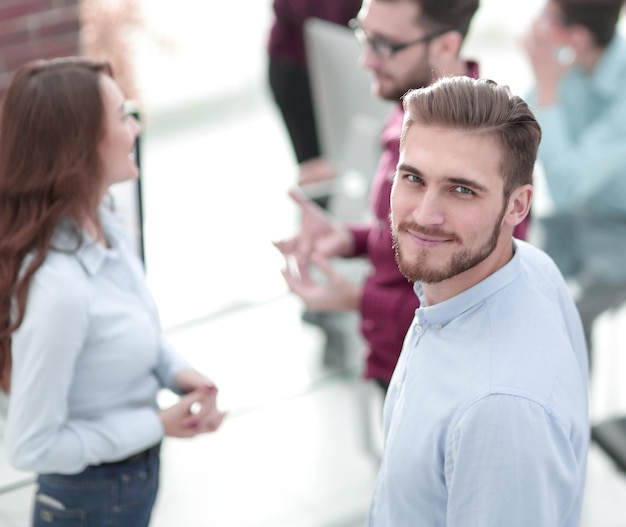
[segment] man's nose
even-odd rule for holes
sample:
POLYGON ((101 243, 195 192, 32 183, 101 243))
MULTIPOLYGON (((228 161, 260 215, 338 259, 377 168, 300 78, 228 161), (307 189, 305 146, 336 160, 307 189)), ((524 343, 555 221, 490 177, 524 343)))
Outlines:
POLYGON ((365 42, 362 45, 361 51, 359 59, 360 65, 367 70, 374 71, 380 68, 382 64, 383 60, 374 50, 372 46, 369 43, 365 42))
POLYGON ((418 225, 427 226, 440 226, 444 224, 445 220, 445 206, 443 198, 437 190, 434 189, 423 192, 414 209, 413 214, 413 218, 418 225))

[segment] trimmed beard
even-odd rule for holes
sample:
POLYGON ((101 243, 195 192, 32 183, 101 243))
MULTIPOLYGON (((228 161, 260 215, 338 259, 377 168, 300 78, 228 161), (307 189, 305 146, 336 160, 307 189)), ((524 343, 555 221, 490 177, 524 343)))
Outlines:
POLYGON ((428 60, 428 56, 430 43, 427 42, 425 52, 425 63, 419 63, 416 69, 409 78, 405 78, 401 84, 396 83, 395 87, 392 87, 390 91, 382 92, 379 87, 376 91, 377 96, 385 100, 396 102, 401 101, 402 97, 411 89, 416 88, 422 88, 428 86, 433 83, 436 79, 434 75, 434 69, 428 60))
POLYGON ((430 236, 439 237, 452 240, 452 243, 461 243, 460 239, 456 234, 447 232, 441 229, 422 227, 415 223, 403 222, 395 230, 392 223, 392 238, 396 261, 400 271, 410 282, 420 282, 428 284, 436 284, 465 272, 481 263, 495 250, 501 230, 501 225, 506 209, 506 199, 505 204, 493 228, 490 236, 486 243, 479 247, 474 249, 463 248, 454 254, 448 262, 439 267, 428 268, 426 264, 428 257, 425 251, 421 253, 415 261, 408 261, 403 257, 398 240, 398 230, 410 230, 430 236))

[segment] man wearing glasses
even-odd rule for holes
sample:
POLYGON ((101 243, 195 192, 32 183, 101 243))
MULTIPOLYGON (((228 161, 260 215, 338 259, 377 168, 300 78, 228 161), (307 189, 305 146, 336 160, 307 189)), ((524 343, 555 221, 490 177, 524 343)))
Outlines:
MULTIPOLYGON (((361 314, 361 331, 368 348, 364 374, 386 390, 401 350, 403 340, 419 302, 411 286, 398 270, 394 257, 389 220, 389 203, 392 180, 398 162, 399 146, 403 115, 400 99, 409 89, 426 86, 439 77, 453 75, 478 76, 477 63, 464 61, 459 54, 479 0, 364 0, 356 19, 351 23, 362 46, 361 64, 373 74, 372 89, 381 98, 399 102, 387 121, 381 137, 382 155, 372 186, 370 199, 373 221, 363 225, 345 225, 330 219, 323 211, 296 193, 291 195, 302 207, 302 226, 297 236, 275 243, 286 256, 296 256, 298 271, 284 270, 283 274, 291 290, 302 298, 310 311, 356 310, 361 314), (371 263, 371 271, 362 285, 354 283, 334 270, 327 260, 334 257, 366 257, 371 263), (309 274, 308 267, 311 262, 329 276, 325 284, 316 283, 309 274)), ((518 230, 517 235, 523 237, 523 232, 518 230)))

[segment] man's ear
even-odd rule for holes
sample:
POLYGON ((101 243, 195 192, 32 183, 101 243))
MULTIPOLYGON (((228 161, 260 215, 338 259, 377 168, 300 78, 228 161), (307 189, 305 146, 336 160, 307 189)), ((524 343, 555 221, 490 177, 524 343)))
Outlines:
POLYGON ((504 223, 514 227, 521 223, 529 213, 533 195, 533 187, 529 183, 518 187, 514 189, 510 196, 507 209, 503 219, 504 223))
POLYGON ((461 74, 457 71, 460 51, 463 42, 463 38, 460 32, 452 30, 446 32, 432 40, 429 45, 429 55, 431 66, 435 71, 437 77, 461 74))

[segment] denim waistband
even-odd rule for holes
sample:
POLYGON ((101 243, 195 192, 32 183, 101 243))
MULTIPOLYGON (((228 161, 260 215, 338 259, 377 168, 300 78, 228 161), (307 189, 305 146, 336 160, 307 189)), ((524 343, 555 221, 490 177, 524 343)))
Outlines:
POLYGON ((154 456, 159 454, 161 445, 160 442, 155 445, 145 450, 121 460, 113 462, 106 462, 94 466, 97 467, 106 467, 119 466, 129 464, 138 463, 149 459, 154 456))

